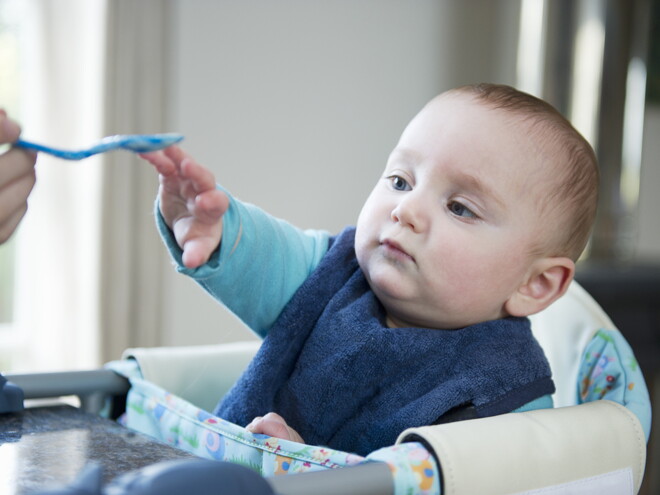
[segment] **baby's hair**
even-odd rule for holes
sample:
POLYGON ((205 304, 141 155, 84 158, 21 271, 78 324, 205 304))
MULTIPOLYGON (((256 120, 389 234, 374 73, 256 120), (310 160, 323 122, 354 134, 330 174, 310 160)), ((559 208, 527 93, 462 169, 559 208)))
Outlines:
POLYGON ((530 129, 543 143, 555 150, 557 168, 551 172, 555 182, 540 206, 542 212, 554 210, 558 222, 552 222, 556 229, 550 246, 545 246, 545 250, 550 249, 550 255, 565 256, 577 260, 587 244, 595 218, 598 199, 598 168, 596 156, 591 146, 563 115, 547 102, 509 86, 482 83, 469 86, 463 86, 450 91, 470 95, 495 109, 502 109, 510 111, 525 118, 531 124, 530 129))

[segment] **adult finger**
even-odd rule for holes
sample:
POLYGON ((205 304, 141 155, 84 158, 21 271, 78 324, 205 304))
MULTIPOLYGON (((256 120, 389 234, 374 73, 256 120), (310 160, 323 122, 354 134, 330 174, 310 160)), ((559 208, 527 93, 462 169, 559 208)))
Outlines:
POLYGON ((0 143, 9 143, 13 142, 17 140, 20 134, 20 126, 15 122, 8 117, 6 111, 0 108, 0 143))
POLYGON ((0 215, 4 212, 10 212, 14 210, 21 204, 26 202, 29 195, 36 181, 36 176, 34 168, 28 167, 27 170, 19 174, 14 168, 8 167, 4 167, 5 163, 0 160, 0 170, 6 169, 6 174, 0 172, 0 215))
POLYGON ((34 176, 34 166, 36 162, 36 154, 22 149, 13 148, 0 156, 0 188, 5 186, 25 176, 34 176))
POLYGON ((6 242, 11 236, 24 216, 27 210, 27 204, 25 204, 16 210, 12 212, 12 214, 0 222, 0 244, 6 242))

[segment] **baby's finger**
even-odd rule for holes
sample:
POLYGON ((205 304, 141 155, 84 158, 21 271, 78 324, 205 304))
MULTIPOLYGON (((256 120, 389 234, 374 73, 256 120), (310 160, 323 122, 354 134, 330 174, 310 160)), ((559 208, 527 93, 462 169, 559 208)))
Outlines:
POLYGON ((182 148, 176 145, 172 145, 161 151, 176 164, 179 169, 183 161, 188 158, 191 158, 182 148))
POLYGON ((210 170, 194 161, 191 157, 186 157, 181 163, 181 174, 186 178, 190 180, 195 193, 200 193, 217 188, 214 175, 210 170))
POLYGON ((212 189, 199 194, 195 197, 195 201, 193 214, 203 223, 210 224, 218 221, 220 217, 222 217, 229 207, 229 199, 225 193, 217 189, 212 189))
POLYGON ((256 427, 256 426, 260 421, 263 418, 260 416, 258 416, 254 418, 246 427, 247 430, 253 432, 256 427))
POLYGON ((285 425, 287 424, 284 418, 280 415, 274 412, 268 412, 263 418, 264 420, 268 420, 278 422, 285 425))
POLYGON ((218 245, 217 239, 210 237, 197 237, 186 241, 183 247, 182 261, 185 266, 190 269, 196 268, 206 263, 209 259, 211 255, 218 245))
POLYGON ((165 177, 171 176, 177 172, 176 164, 167 156, 162 151, 153 151, 155 152, 139 153, 139 156, 153 165, 157 172, 165 177))
POLYGON ((277 421, 271 420, 263 419, 260 424, 261 433, 269 436, 278 438, 286 440, 291 440, 291 435, 289 430, 286 424, 283 424, 277 421))

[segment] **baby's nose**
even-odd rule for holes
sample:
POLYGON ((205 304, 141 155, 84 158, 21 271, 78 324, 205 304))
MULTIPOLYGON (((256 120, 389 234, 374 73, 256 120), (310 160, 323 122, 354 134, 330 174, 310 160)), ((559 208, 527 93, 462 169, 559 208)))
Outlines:
POLYGON ((409 194, 397 204, 391 213, 391 219, 395 222, 409 228, 414 232, 421 232, 427 227, 428 221, 428 210, 425 206, 423 201, 419 197, 415 197, 411 194, 409 194))

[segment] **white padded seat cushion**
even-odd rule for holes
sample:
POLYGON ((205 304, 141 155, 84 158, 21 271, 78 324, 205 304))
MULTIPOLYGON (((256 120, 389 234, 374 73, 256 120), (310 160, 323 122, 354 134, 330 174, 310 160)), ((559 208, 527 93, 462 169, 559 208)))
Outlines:
POLYGON ((169 392, 185 400, 206 411, 213 411, 217 404, 246 368, 261 344, 259 340, 201 346, 145 348, 126 349, 122 359, 135 359, 138 363, 143 378, 165 389, 169 392))
POLYGON ((583 352, 598 330, 603 329, 616 330, 614 324, 601 307, 577 282, 573 281, 564 295, 545 310, 530 317, 533 333, 543 348, 549 361, 557 391, 553 396, 555 407, 563 407, 577 404, 577 390, 578 372, 583 352))

